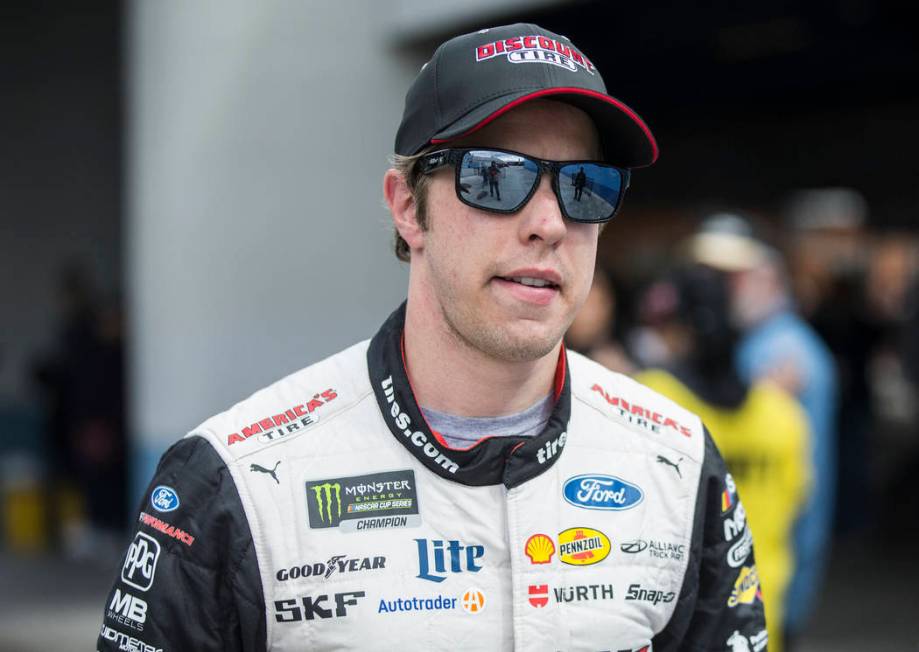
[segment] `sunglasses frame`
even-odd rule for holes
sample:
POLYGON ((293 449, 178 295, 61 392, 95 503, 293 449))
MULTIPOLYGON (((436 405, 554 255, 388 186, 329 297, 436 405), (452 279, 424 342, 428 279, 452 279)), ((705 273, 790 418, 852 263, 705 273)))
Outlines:
POLYGON ((419 160, 418 174, 429 174, 445 166, 452 165, 455 170, 455 191, 458 199, 463 203, 475 209, 502 214, 516 213, 526 205, 539 187, 544 170, 551 175, 552 187, 562 214, 565 218, 578 223, 598 224, 610 221, 619 211, 630 182, 630 170, 612 165, 604 161, 588 160, 555 161, 540 159, 512 150, 489 147, 469 147, 465 148, 448 148, 429 153, 419 160), (478 205, 464 197, 461 181, 462 161, 467 152, 482 151, 503 153, 518 156, 537 165, 536 176, 531 189, 523 199, 513 208, 502 208, 478 205), (597 165, 606 168, 611 168, 619 172, 622 182, 616 203, 609 217, 593 219, 576 218, 568 214, 560 193, 559 178, 561 167, 584 164, 597 165))

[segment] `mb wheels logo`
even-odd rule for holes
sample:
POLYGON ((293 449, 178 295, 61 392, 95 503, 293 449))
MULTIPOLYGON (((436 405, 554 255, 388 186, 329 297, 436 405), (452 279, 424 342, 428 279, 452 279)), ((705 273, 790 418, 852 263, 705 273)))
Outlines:
POLYGON ((333 527, 338 525, 341 519, 341 487, 340 483, 333 483, 327 482, 319 485, 313 485, 309 487, 312 491, 315 502, 319 523, 314 525, 312 509, 310 515, 310 523, 311 527, 333 527))

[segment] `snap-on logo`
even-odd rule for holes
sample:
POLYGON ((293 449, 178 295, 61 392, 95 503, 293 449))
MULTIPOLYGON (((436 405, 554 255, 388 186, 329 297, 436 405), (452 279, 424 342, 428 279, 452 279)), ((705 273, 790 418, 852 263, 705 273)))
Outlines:
POLYGON ((476 48, 476 61, 479 62, 503 55, 512 63, 546 63, 567 69, 573 72, 577 72, 579 67, 592 75, 596 69, 588 58, 571 45, 558 40, 539 35, 528 35, 508 38, 481 45, 476 48))
POLYGON ((565 483, 563 489, 563 495, 566 501, 575 506, 587 509, 620 511, 632 508, 642 502, 644 496, 642 491, 638 486, 613 476, 594 474, 574 476, 565 483))

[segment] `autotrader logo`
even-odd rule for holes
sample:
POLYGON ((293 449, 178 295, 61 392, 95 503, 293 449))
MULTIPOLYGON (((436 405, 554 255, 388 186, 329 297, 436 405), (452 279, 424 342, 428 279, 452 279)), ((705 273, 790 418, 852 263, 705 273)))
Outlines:
POLYGON ((130 546, 124 562, 121 574, 121 579, 125 584, 146 592, 153 584, 157 562, 160 552, 160 545, 155 539, 139 531, 130 546))
POLYGON ((328 527, 336 526, 340 521, 341 515, 341 485, 337 483, 324 482, 326 483, 311 486, 315 501, 316 507, 320 521, 328 527), (333 499, 334 501, 334 516, 333 513, 333 499))

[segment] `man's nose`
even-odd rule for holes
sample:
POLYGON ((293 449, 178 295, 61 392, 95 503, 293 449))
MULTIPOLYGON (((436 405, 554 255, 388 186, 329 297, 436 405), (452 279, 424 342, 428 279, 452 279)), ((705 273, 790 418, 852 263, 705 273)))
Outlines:
POLYGON ((544 174, 533 196, 523 210, 524 214, 521 226, 521 238, 526 241, 541 240, 551 246, 556 244, 563 239, 567 232, 567 225, 552 186, 551 174, 544 174))

